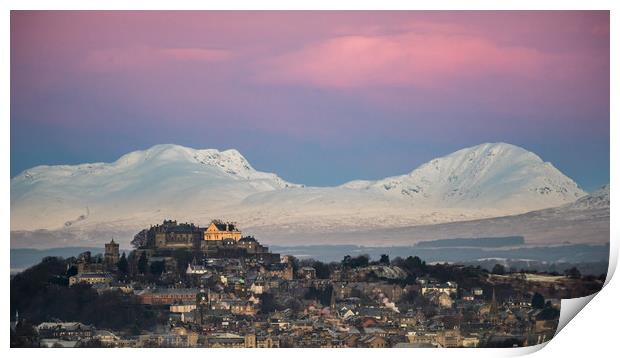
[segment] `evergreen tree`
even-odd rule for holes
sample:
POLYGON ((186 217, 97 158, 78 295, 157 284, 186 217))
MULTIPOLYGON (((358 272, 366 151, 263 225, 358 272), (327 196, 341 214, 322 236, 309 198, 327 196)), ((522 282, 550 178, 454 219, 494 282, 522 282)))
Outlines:
POLYGON ((128 272, 129 264, 128 266, 128 261, 124 252, 123 252, 117 264, 117 267, 120 273, 121 272, 123 274, 127 274, 128 272))
POLYGON ((148 268, 148 260, 145 252, 143 251, 138 261, 138 270, 141 274, 145 274, 147 272, 148 268))

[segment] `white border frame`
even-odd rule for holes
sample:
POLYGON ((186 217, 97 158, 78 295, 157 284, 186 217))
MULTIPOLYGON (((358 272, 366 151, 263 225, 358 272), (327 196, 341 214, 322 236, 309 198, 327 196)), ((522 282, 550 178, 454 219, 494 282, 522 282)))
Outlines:
MULTIPOLYGON (((440 2, 395 0, 372 1, 366 0, 336 2, 324 0, 308 1, 262 0, 259 6, 250 0, 236 0, 216 3, 187 0, 167 1, 157 0, 147 1, 125 0, 92 1, 64 0, 49 1, 41 0, 6 0, 0 3, 1 11, 0 45, 4 54, 0 59, 0 65, 5 79, 10 78, 10 18, 10 10, 170 10, 372 10, 610 10, 611 98, 610 118, 615 118, 618 111, 616 97, 618 93, 618 17, 615 11, 619 8, 617 1, 605 0, 578 1, 574 0, 555 1, 547 0, 498 1, 494 0, 445 0, 440 2)), ((362 349, 321 349, 320 354, 328 356, 359 354, 365 355, 388 354, 402 357, 417 354, 438 356, 481 357, 509 356, 522 355, 534 352, 546 346, 541 352, 544 356, 596 354, 604 354, 615 348, 617 318, 617 305, 620 300, 620 286, 617 279, 610 282, 617 265, 619 233, 618 215, 612 204, 611 215, 611 251, 610 264, 606 287, 592 299, 593 304, 589 305, 557 336, 545 345, 513 349, 417 349, 413 350, 395 349, 379 352, 362 349)), ((0 190, 3 222, 6 228, 10 228, 10 81, 5 80, 0 88, 4 104, 0 109, 3 119, 1 132, 4 137, 0 144, 3 154, 0 158, 0 164, 4 173, 5 183, 0 190)), ((611 196, 615 198, 620 191, 617 186, 618 166, 614 164, 614 153, 619 153, 619 144, 613 140, 618 137, 618 124, 610 119, 610 147, 611 153, 610 170, 611 196)), ((218 354, 255 354, 276 357, 294 354, 308 357, 318 352, 310 349, 278 349, 274 350, 233 351, 217 350, 218 354)), ((10 300, 5 294, 2 298, 2 304, 5 309, 5 332, 2 336, 5 349, 9 349, 8 305, 10 300)), ((6 270, 10 270, 10 241, 7 229, 2 257, 6 270)), ((78 350, 46 350, 44 354, 54 356, 80 354, 86 353, 78 350)), ((6 353, 14 356, 31 355, 33 351, 25 349, 19 350, 13 349, 6 353)), ((182 349, 183 354, 211 354, 213 350, 182 349)), ((117 355, 134 355, 146 352, 129 349, 114 351, 117 355)), ((111 354, 107 349, 88 350, 88 355, 101 356, 111 354)), ((167 349, 163 350, 151 350, 146 353, 161 356, 177 353, 167 349)), ((5 274, 3 287, 9 288, 9 275, 5 274)))

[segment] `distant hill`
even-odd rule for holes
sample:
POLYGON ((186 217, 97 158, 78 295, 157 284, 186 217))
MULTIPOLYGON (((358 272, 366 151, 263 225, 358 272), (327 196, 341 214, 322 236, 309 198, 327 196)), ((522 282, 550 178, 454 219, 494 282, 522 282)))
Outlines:
POLYGON ((477 238, 461 238, 447 239, 423 241, 416 243, 415 247, 424 248, 443 248, 454 247, 452 248, 461 247, 506 247, 523 245, 525 242, 523 236, 512 236, 508 237, 477 238))

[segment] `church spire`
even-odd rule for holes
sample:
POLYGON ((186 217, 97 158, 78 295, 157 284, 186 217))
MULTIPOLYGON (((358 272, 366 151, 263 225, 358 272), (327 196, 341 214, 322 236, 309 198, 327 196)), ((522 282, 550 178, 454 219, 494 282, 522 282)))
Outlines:
POLYGON ((496 295, 495 288, 493 288, 491 301, 490 308, 489 312, 494 320, 498 312, 498 308, 496 299, 496 295))

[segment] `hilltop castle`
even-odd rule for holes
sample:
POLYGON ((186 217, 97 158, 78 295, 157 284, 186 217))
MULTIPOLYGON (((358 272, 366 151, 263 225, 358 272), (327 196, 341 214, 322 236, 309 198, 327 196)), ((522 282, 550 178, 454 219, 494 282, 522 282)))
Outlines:
POLYGON ((270 254, 267 247, 260 244, 257 240, 250 236, 243 237, 241 232, 233 222, 224 222, 220 220, 214 220, 205 228, 197 226, 191 223, 178 223, 174 220, 164 220, 163 224, 152 226, 145 231, 146 239, 139 249, 161 252, 175 250, 192 250, 201 252, 211 257, 231 257, 252 256, 275 258, 270 257, 278 254, 270 254))
POLYGON ((237 242, 241 240, 241 231, 238 230, 235 223, 229 222, 223 222, 219 220, 213 220, 207 228, 202 228, 189 223, 179 223, 175 220, 164 220, 162 225, 153 226, 148 230, 147 237, 147 246, 157 249, 184 249, 199 248, 207 245, 202 242, 228 241, 237 242))

